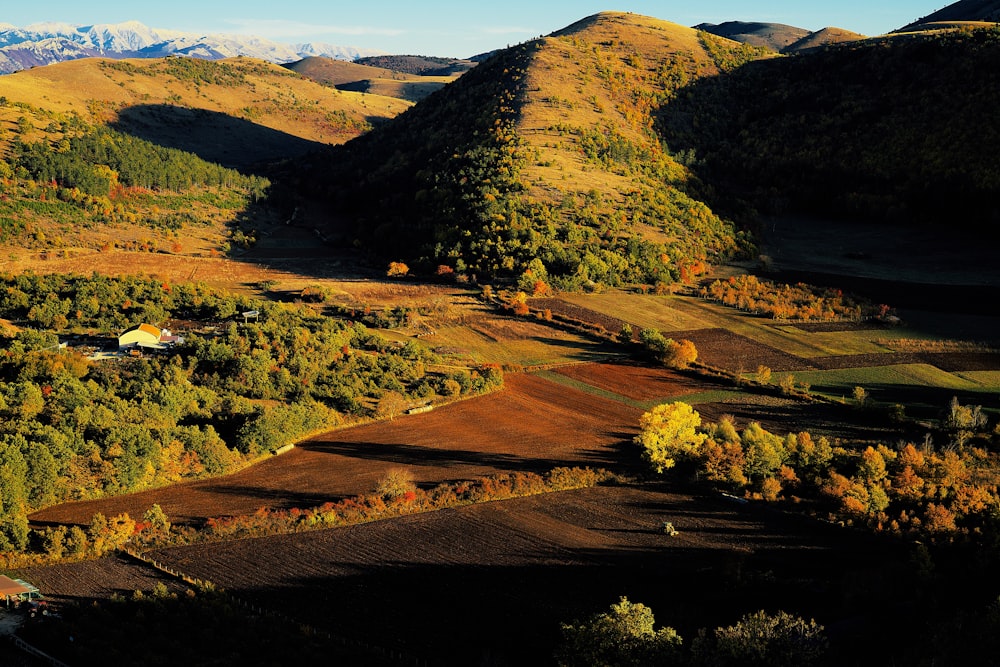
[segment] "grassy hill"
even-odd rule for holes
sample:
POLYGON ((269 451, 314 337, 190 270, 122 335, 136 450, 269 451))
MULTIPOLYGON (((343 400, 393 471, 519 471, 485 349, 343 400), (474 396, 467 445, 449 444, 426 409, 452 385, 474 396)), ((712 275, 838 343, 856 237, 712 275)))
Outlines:
POLYGON ((408 108, 408 101, 332 90, 271 63, 241 57, 217 62, 183 58, 143 60, 82 59, 0 77, 0 95, 12 102, 24 102, 55 113, 75 113, 88 122, 117 125, 122 129, 157 143, 195 151, 204 158, 235 167, 245 167, 260 161, 280 159, 303 153, 319 144, 341 143, 408 108))
POLYGON ((868 40, 849 46, 796 57, 757 61, 717 79, 699 81, 664 108, 660 121, 667 144, 695 151, 699 158, 698 174, 726 195, 744 195, 762 212, 783 213, 953 226, 989 231, 999 218, 1000 175, 994 167, 1000 136, 993 118, 1000 98, 1000 31, 956 31, 907 39, 868 40))
POLYGON ((476 66, 476 61, 451 58, 411 55, 381 55, 379 56, 370 56, 357 59, 354 63, 420 76, 448 76, 459 75, 476 66))
POLYGON ((461 72, 449 75, 425 75, 402 72, 352 62, 348 62, 321 57, 311 57, 284 66, 307 78, 327 86, 331 86, 340 90, 366 93, 416 102, 454 80, 461 72))
POLYGON ((783 48, 782 52, 787 54, 800 52, 832 45, 841 44, 866 39, 866 36, 850 31, 834 27, 827 27, 807 35, 783 48))
POLYGON ((77 60, 0 77, 0 242, 11 245, 11 256, 22 250, 72 252, 74 248, 138 250, 205 254, 252 241, 259 227, 272 223, 276 211, 260 206, 268 181, 242 175, 269 169, 266 165, 348 140, 412 106, 405 100, 330 89, 271 63, 243 58, 220 61, 170 58, 155 60, 77 60), (147 166, 163 167, 155 176, 147 166), (220 164, 244 173, 218 168, 220 164))
POLYGON ((671 154, 653 130, 655 112, 685 85, 761 54, 756 49, 663 21, 624 13, 604 13, 587 18, 550 36, 502 51, 387 125, 337 150, 324 164, 324 183, 340 213, 359 222, 341 230, 347 241, 356 239, 383 258, 401 259, 427 271, 518 278, 529 288, 539 280, 570 288, 596 284, 667 283, 697 272, 707 262, 731 257, 738 245, 735 230, 698 199, 699 185, 682 162, 687 158, 671 154))
POLYGON ((809 30, 779 23, 730 21, 719 24, 699 24, 696 28, 725 38, 778 52, 807 37, 812 34, 809 30))

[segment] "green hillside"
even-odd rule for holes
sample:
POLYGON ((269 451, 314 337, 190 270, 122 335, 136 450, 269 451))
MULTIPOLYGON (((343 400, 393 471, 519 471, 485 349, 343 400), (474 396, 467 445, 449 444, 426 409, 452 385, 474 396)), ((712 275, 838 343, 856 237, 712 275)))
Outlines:
POLYGON ((326 187, 337 212, 357 223, 339 230, 385 260, 402 260, 428 272, 440 270, 484 278, 512 277, 574 289, 594 284, 669 283, 703 270, 706 263, 729 259, 741 245, 733 226, 715 215, 698 197, 700 186, 683 164, 685 157, 670 154, 652 128, 657 109, 687 84, 758 55, 760 51, 667 22, 634 15, 607 13, 585 19, 551 36, 502 51, 385 126, 336 150, 322 165, 313 187, 326 187))

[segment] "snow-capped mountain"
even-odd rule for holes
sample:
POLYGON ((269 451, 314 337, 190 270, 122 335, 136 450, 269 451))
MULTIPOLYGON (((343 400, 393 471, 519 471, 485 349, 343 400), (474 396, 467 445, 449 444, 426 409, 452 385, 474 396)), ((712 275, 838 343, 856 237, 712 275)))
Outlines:
POLYGON ((322 56, 349 61, 367 55, 383 55, 374 50, 313 43, 290 45, 258 37, 221 34, 200 35, 195 33, 150 28, 135 20, 121 23, 84 26, 61 23, 38 23, 23 28, 0 22, 0 73, 9 73, 32 67, 80 58, 98 56, 114 58, 180 55, 208 59, 218 59, 243 55, 279 63, 292 62, 308 56, 322 56))

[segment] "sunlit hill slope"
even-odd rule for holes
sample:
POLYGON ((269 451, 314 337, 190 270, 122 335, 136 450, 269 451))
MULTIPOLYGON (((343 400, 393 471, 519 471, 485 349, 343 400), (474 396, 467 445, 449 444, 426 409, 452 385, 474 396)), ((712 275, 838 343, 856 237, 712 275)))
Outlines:
POLYGON ((570 288, 593 284, 668 283, 697 273, 707 263, 730 257, 740 246, 734 227, 717 216, 698 198, 701 187, 684 164, 688 156, 672 154, 653 129, 656 111, 685 85, 762 54, 759 50, 671 23, 630 14, 604 13, 588 18, 550 36, 502 51, 387 125, 343 147, 323 162, 323 185, 340 213, 358 222, 340 229, 346 242, 356 239, 382 257, 406 260, 425 270, 490 277, 511 276, 570 288))

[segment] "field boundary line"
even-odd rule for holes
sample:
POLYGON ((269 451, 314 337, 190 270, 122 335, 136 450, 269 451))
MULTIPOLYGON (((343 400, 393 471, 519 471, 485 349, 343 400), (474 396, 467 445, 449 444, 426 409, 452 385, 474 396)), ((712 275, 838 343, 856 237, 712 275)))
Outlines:
POLYGON ((69 665, 51 656, 23 640, 15 635, 11 635, 10 638, 13 644, 19 649, 27 653, 48 663, 54 667, 69 667, 69 665))
MULTIPOLYGON (((262 617, 278 618, 301 627, 310 634, 322 636, 329 640, 351 648, 360 649, 398 663, 418 667, 430 667, 426 660, 399 651, 375 645, 318 628, 302 621, 265 607, 234 594, 218 586, 212 581, 195 578, 160 562, 143 552, 126 545, 120 548, 121 552, 159 571, 192 585, 202 587, 209 586, 213 589, 241 607, 252 613, 262 617)), ((54 667, 70 667, 57 661, 54 667)))

